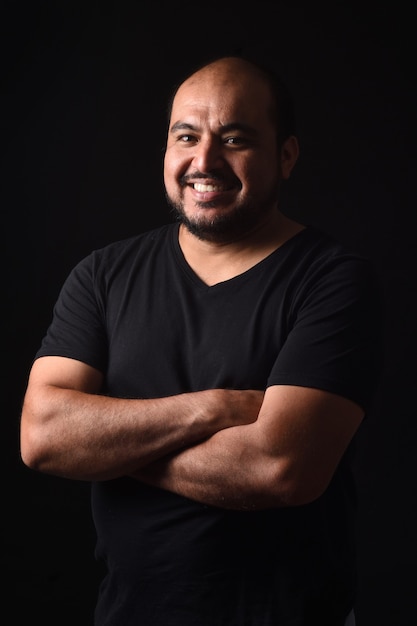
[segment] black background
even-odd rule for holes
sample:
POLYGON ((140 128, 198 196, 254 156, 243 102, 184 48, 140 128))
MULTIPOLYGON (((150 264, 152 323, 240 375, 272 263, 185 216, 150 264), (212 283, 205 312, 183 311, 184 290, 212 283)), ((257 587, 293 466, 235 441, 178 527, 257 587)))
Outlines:
POLYGON ((3 276, 4 348, 3 387, 3 484, 1 568, 8 583, 2 607, 11 606, 7 623, 91 626, 98 574, 93 558, 94 534, 90 517, 88 484, 35 474, 20 463, 18 435, 20 409, 31 361, 48 324, 60 286, 73 264, 92 249, 171 220, 165 203, 161 177, 167 98, 175 82, 197 63, 219 53, 242 52, 267 61, 280 71, 296 98, 301 157, 283 195, 283 210, 293 217, 325 229, 371 257, 379 273, 386 300, 386 363, 382 383, 369 419, 362 429, 358 462, 359 498, 358 528, 359 592, 356 610, 358 626, 410 626, 416 624, 416 390, 415 276, 416 264, 416 110, 415 33, 412 3, 298 2, 205 3, 185 2, 1 2, 0 19, 2 54, 2 158, 1 171, 3 236, 6 252, 3 276))

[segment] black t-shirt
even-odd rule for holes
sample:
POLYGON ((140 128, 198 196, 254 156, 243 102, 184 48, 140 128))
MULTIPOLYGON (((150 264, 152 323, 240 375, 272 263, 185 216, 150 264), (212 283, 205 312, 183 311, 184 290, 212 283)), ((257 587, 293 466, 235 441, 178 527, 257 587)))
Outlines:
MULTIPOLYGON (((237 277, 208 287, 187 265, 178 243, 178 225, 169 225, 94 251, 74 268, 63 287, 55 307, 53 320, 37 356, 56 355, 78 359, 104 372, 107 394, 119 397, 157 397, 217 387, 265 389, 269 385, 285 384, 321 388, 351 399, 368 410, 381 365, 380 336, 381 310, 378 289, 370 263, 314 229, 306 228, 258 264, 237 277)), ((337 624, 352 606, 355 576, 351 516, 354 495, 347 452, 325 494, 309 505, 264 511, 238 512, 207 506, 127 478, 92 484, 93 513, 97 531, 97 557, 106 563, 108 571, 100 590, 96 614, 96 626, 251 626, 337 624)))

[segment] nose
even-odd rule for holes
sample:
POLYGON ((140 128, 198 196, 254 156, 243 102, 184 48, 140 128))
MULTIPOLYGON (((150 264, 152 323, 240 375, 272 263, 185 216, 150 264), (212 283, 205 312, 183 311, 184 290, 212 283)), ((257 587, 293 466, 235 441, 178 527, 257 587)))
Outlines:
POLYGON ((220 167, 223 161, 222 143, 218 138, 212 137, 203 137, 196 145, 193 160, 193 165, 199 172, 207 172, 220 167))

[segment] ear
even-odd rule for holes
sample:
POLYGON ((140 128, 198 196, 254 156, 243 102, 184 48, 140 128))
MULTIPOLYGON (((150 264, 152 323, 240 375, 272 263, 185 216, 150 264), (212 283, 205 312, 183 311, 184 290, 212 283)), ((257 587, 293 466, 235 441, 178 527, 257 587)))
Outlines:
POLYGON ((292 170, 296 163, 298 159, 299 153, 299 146, 297 138, 295 136, 291 136, 286 139, 281 148, 280 160, 281 166, 281 177, 285 180, 289 178, 291 174, 292 170))

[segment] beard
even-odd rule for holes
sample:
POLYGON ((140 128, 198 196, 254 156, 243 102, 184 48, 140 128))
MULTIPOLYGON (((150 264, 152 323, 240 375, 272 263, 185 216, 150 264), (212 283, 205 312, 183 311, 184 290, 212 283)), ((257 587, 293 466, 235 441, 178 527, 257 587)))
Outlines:
MULTIPOLYGON (((275 186, 270 192, 261 199, 248 197, 235 205, 234 209, 217 215, 213 219, 208 219, 203 215, 199 217, 190 218, 185 214, 184 204, 181 199, 175 199, 166 193, 166 198, 177 221, 181 223, 191 234, 202 240, 218 243, 225 243, 242 238, 254 230, 266 214, 277 207, 278 191, 275 186)), ((217 202, 200 202, 195 205, 203 210, 217 207, 217 202)))

